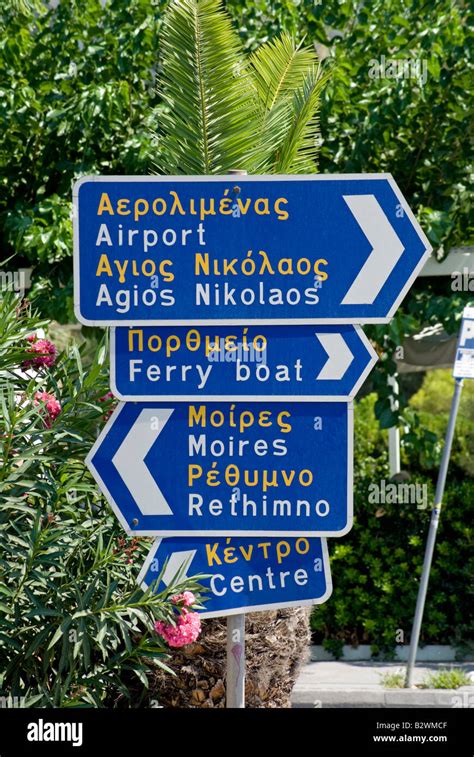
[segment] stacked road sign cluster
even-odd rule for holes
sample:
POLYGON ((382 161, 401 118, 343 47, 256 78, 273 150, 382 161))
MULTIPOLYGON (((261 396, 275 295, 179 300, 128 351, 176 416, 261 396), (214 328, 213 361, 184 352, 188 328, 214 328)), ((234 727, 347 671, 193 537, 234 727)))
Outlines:
POLYGON ((169 586, 177 575, 208 574, 204 617, 226 616, 252 610, 322 603, 332 591, 326 537, 342 537, 351 529, 353 514, 353 398, 378 358, 359 324, 388 322, 432 250, 391 175, 358 175, 161 177, 84 177, 74 187, 75 301, 77 319, 87 325, 111 326, 111 386, 120 403, 88 456, 87 464, 127 533, 157 537, 138 579, 141 585, 169 586))

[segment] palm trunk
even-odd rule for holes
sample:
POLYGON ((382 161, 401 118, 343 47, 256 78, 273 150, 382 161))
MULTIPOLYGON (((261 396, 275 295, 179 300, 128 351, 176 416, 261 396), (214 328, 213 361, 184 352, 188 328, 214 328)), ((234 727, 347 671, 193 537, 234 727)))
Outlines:
MULTIPOLYGON (((291 693, 300 668, 307 658, 310 638, 309 621, 310 610, 304 607, 265 612, 251 613, 246 616, 246 708, 286 708, 291 706, 290 701, 291 693)), ((226 624, 223 619, 203 621, 203 628, 200 640, 179 650, 174 650, 168 664, 176 673, 176 677, 157 670, 150 683, 150 697, 157 699, 160 705, 172 708, 225 707, 226 635, 226 624)))

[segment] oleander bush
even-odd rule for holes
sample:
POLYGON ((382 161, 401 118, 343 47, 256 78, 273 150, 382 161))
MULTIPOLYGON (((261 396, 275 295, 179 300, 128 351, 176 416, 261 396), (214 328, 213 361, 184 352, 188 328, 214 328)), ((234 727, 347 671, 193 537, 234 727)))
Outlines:
POLYGON ((0 304, 0 696, 21 697, 25 706, 139 706, 147 696, 149 675, 158 666, 167 671, 168 650, 154 629, 155 621, 175 622, 176 606, 169 597, 190 589, 199 598, 199 586, 193 578, 183 584, 178 574, 173 585, 157 595, 140 590, 135 582, 151 540, 127 538, 85 467, 84 460, 114 403, 109 397, 106 345, 102 344, 86 367, 75 344, 56 356, 50 342, 31 338, 42 324, 28 314, 28 306, 7 295, 0 304))

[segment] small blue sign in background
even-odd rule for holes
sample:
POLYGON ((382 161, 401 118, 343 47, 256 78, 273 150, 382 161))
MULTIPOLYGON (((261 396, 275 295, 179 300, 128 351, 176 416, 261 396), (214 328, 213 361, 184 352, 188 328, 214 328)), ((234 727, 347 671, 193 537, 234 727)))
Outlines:
POLYGON ((464 310, 456 352, 453 374, 454 378, 460 379, 467 378, 474 379, 474 307, 466 307, 464 310))

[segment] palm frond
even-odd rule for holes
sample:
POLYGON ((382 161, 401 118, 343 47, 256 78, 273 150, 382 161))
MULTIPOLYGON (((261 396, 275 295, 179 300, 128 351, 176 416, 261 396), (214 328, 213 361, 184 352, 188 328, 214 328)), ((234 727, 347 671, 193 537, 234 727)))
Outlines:
POLYGON ((312 47, 304 47, 287 34, 265 44, 248 59, 244 57, 240 41, 220 0, 171 0, 165 16, 162 33, 162 73, 160 89, 163 104, 158 121, 159 156, 156 167, 160 173, 208 174, 225 173, 232 168, 241 168, 256 173, 315 171, 318 148, 318 112, 320 92, 329 75, 321 74, 316 53, 312 47))
POLYGON ((246 156, 250 153, 259 125, 259 118, 254 88, 242 50, 239 38, 219 0, 172 0, 166 13, 162 34, 162 60, 163 70, 160 93, 169 111, 162 114, 160 125, 161 138, 160 151, 166 158, 157 169, 166 173, 203 174, 224 173, 233 168, 246 168, 246 156))
POLYGON ((301 88, 296 91, 293 96, 291 120, 285 138, 275 153, 275 161, 273 167, 274 173, 311 173, 317 171, 317 160, 319 149, 319 109, 321 92, 329 77, 329 69, 322 74, 319 66, 307 75, 301 88))
POLYGON ((249 58, 258 99, 262 112, 262 117, 259 138, 252 152, 252 171, 259 173, 286 173, 313 172, 317 170, 317 155, 319 147, 319 125, 317 116, 320 92, 328 77, 326 73, 322 75, 317 55, 314 49, 297 44, 289 34, 283 34, 280 38, 265 44, 249 58))
POLYGON ((292 124, 293 108, 291 97, 281 97, 270 111, 263 111, 258 134, 248 155, 248 169, 250 173, 259 174, 272 173, 275 162, 275 156, 285 139, 292 124))
POLYGON ((47 7, 42 0, 5 0, 5 6, 4 10, 10 10, 29 17, 35 13, 46 13, 47 7))
POLYGON ((256 89, 261 103, 266 110, 271 110, 276 104, 280 98, 286 96, 302 86, 309 70, 318 62, 315 50, 311 47, 303 47, 302 43, 298 44, 289 34, 283 33, 280 37, 261 46, 250 58, 250 63, 253 70, 256 89))

